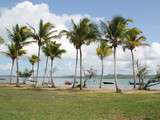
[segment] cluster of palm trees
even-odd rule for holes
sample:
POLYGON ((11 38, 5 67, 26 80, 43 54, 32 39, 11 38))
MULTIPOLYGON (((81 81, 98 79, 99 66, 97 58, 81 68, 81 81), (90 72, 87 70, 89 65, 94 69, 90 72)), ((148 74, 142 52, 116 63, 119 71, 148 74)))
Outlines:
MULTIPOLYGON (((48 57, 52 58, 51 59, 52 67, 53 65, 53 59, 56 58, 60 58, 60 56, 66 51, 60 48, 60 46, 62 45, 55 42, 50 41, 57 36, 54 35, 55 30, 53 30, 54 26, 49 22, 44 23, 43 20, 40 20, 39 27, 39 29, 37 30, 29 25, 27 26, 21 26, 17 24, 17 25, 12 28, 12 30, 7 29, 9 40, 10 38, 11 43, 6 46, 8 46, 8 50, 5 52, 1 52, 3 53, 12 59, 11 75, 10 80, 10 84, 12 81, 13 67, 16 59, 16 71, 17 77, 16 82, 16 86, 19 86, 19 61, 20 57, 26 53, 27 52, 23 49, 25 45, 27 45, 34 42, 37 42, 39 48, 38 51, 37 55, 32 55, 29 59, 30 64, 31 62, 32 68, 32 73, 33 79, 35 78, 34 82, 35 80, 35 86, 37 86, 39 69, 39 65, 41 49, 43 46, 43 48, 47 47, 48 48, 47 53, 48 51, 48 57), (34 77, 34 66, 36 62, 37 64, 37 72, 36 77, 34 77), (32 40, 31 40, 28 38, 32 38, 32 40)), ((51 76, 52 82, 53 80, 51 76)), ((51 71, 52 73, 52 70, 51 71)))
POLYGON ((48 62, 50 58, 51 64, 50 72, 52 87, 56 87, 53 81, 53 62, 55 58, 60 58, 63 53, 65 53, 65 50, 60 48, 62 45, 52 40, 55 38, 59 38, 62 36, 66 36, 69 40, 71 44, 75 47, 76 53, 76 57, 75 72, 73 86, 71 87, 76 88, 77 76, 78 59, 79 61, 80 74, 79 72, 80 80, 79 85, 82 90, 82 84, 83 80, 82 73, 82 49, 83 45, 89 45, 93 42, 97 42, 100 44, 96 50, 97 54, 101 61, 102 65, 102 74, 100 82, 100 89, 102 86, 103 77, 104 69, 103 71, 104 65, 104 58, 111 55, 113 51, 114 63, 114 79, 116 91, 117 93, 119 90, 117 82, 117 61, 116 54, 118 46, 122 46, 124 50, 127 49, 131 51, 132 59, 133 74, 134 84, 134 89, 136 86, 136 81, 134 57, 134 49, 139 46, 148 45, 144 42, 145 38, 141 31, 137 28, 129 28, 128 24, 133 21, 130 19, 126 19, 121 16, 115 16, 111 21, 105 22, 101 21, 99 25, 93 23, 90 19, 86 18, 81 19, 78 24, 72 19, 72 25, 71 29, 62 31, 57 35, 53 34, 56 32, 55 27, 52 23, 48 22, 44 23, 43 20, 40 20, 39 27, 40 28, 36 29, 30 25, 26 26, 19 26, 18 24, 11 30, 7 30, 11 42, 8 46, 8 51, 4 53, 12 59, 11 77, 10 81, 12 80, 13 66, 16 59, 17 73, 17 78, 16 85, 19 86, 19 66, 18 64, 20 56, 24 55, 26 53, 23 49, 24 46, 29 44, 33 42, 37 43, 39 49, 37 55, 32 55, 29 59, 32 66, 33 76, 34 79, 34 64, 37 63, 37 71, 35 79, 35 86, 37 86, 38 79, 39 73, 39 67, 41 48, 46 57, 46 64, 45 68, 44 75, 46 75, 48 67, 48 62), (33 38, 32 39, 27 38, 33 38))

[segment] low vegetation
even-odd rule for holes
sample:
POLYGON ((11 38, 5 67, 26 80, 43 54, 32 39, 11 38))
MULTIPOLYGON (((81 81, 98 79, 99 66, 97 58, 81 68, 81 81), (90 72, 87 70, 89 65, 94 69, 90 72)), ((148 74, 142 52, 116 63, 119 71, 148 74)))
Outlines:
POLYGON ((160 106, 159 107, 160 94, 158 93, 149 94, 145 93, 129 94, 103 93, 105 92, 82 91, 72 90, 43 90, 38 88, 34 89, 15 88, 1 87, 0 90, 0 119, 3 120, 32 120, 159 120, 160 116, 159 112, 160 106))

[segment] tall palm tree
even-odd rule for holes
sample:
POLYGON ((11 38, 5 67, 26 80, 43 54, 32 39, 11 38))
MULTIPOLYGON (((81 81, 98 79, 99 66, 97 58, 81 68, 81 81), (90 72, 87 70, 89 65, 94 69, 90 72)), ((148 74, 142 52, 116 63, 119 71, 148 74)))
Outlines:
POLYGON ((66 52, 64 49, 60 49, 61 44, 59 44, 55 42, 49 42, 51 43, 47 45, 50 45, 48 46, 49 50, 49 55, 51 62, 51 69, 50 74, 52 87, 55 87, 55 85, 53 81, 53 60, 56 58, 61 58, 61 55, 66 52))
POLYGON ((38 56, 34 55, 32 55, 29 59, 30 64, 31 62, 32 68, 32 76, 34 82, 34 67, 35 63, 37 63, 39 61, 38 56))
POLYGON ((130 19, 126 19, 121 16, 115 16, 112 20, 106 23, 102 22, 101 23, 101 28, 104 34, 105 38, 105 40, 109 41, 109 42, 111 45, 113 49, 114 55, 114 80, 115 84, 116 92, 119 92, 119 90, 117 82, 117 67, 116 69, 117 64, 116 55, 117 47, 122 44, 123 39, 124 41, 126 31, 128 27, 128 22, 132 22, 132 20, 130 19))
POLYGON ((103 40, 100 44, 100 46, 96 49, 96 53, 100 59, 101 61, 102 69, 101 74, 101 78, 99 88, 103 87, 102 86, 103 76, 104 71, 103 73, 104 69, 104 64, 103 66, 104 63, 103 62, 105 57, 110 56, 112 54, 112 50, 110 46, 104 41, 103 40))
POLYGON ((8 57, 11 58, 12 62, 10 73, 10 85, 12 83, 13 69, 15 61, 15 60, 17 57, 18 56, 21 56, 25 54, 25 51, 21 49, 19 50, 19 54, 17 55, 17 51, 16 48, 15 43, 12 42, 10 45, 7 45, 8 50, 5 52, 1 52, 4 54, 8 57))
POLYGON ((11 31, 8 29, 7 28, 8 36, 13 43, 14 41, 14 43, 16 47, 16 51, 18 56, 16 57, 17 74, 17 77, 16 86, 19 86, 19 60, 18 62, 19 58, 19 55, 18 55, 19 51, 23 48, 23 46, 28 44, 32 42, 31 41, 27 41, 27 40, 30 36, 31 34, 29 33, 31 33, 30 29, 26 26, 19 26, 17 23, 17 25, 13 27, 12 31, 11 31))
MULTIPOLYGON (((38 45, 38 59, 40 59, 40 53, 42 45, 43 45, 48 41, 53 38, 52 34, 54 33, 52 32, 56 32, 51 30, 54 28, 53 24, 52 24, 49 22, 44 23, 43 20, 40 20, 39 25, 39 29, 37 30, 34 28, 30 26, 33 31, 32 34, 33 39, 37 41, 38 45)), ((39 65, 39 61, 37 63, 37 67, 36 80, 36 82, 37 80, 36 85, 38 81, 39 65)))
POLYGON ((78 24, 76 24, 72 19, 72 29, 69 31, 62 31, 65 32, 67 36, 70 40, 70 41, 74 46, 76 49, 76 59, 75 74, 73 87, 74 87, 76 80, 77 69, 78 55, 78 51, 79 49, 80 59, 79 57, 80 61, 80 90, 82 90, 82 45, 87 44, 85 45, 89 45, 92 42, 96 40, 99 34, 99 32, 96 25, 91 22, 92 21, 87 18, 83 18, 83 20, 82 18, 78 24))
POLYGON ((46 61, 44 73, 44 78, 43 83, 45 79, 47 74, 48 67, 49 53, 49 43, 46 43, 45 46, 42 47, 42 50, 46 57, 46 61))
POLYGON ((135 63, 134 56, 134 50, 136 47, 148 45, 145 43, 144 42, 146 38, 140 34, 142 34, 142 31, 136 28, 132 28, 130 29, 126 32, 126 40, 124 42, 124 47, 123 45, 124 50, 127 49, 129 49, 131 53, 132 58, 132 62, 133 76, 134 84, 134 88, 136 88, 136 78, 135 69, 135 65, 134 61, 135 63))

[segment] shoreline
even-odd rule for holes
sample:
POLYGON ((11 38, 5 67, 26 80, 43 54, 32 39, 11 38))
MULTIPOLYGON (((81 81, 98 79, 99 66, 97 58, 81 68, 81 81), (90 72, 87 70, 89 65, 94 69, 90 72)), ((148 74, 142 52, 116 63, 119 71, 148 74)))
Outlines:
MULTIPOLYGON (((114 89, 102 88, 83 88, 83 90, 79 90, 79 88, 72 89, 71 86, 66 86, 68 85, 62 86, 58 86, 55 88, 43 87, 39 87, 35 88, 29 85, 21 85, 20 87, 16 87, 15 84, 10 84, 12 85, 4 83, 0 83, 0 88, 3 87, 8 87, 14 89, 30 90, 31 89, 35 90, 39 89, 40 90, 55 91, 71 91, 75 92, 73 91, 79 92, 77 91, 81 92, 85 91, 86 92, 90 92, 94 93, 92 92, 99 93, 115 93, 115 90, 114 89)), ((123 89, 122 94, 147 94, 156 93, 160 93, 160 90, 153 89, 151 90, 141 90, 133 89, 131 90, 124 90, 123 89)))

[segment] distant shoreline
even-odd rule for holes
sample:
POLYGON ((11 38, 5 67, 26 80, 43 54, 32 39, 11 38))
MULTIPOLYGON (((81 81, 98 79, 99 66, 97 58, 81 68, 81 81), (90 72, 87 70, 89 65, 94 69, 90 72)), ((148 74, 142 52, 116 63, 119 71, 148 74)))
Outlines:
MULTIPOLYGON (((130 74, 118 74, 117 77, 119 79, 131 79, 133 76, 130 74)), ((54 78, 74 78, 74 75, 66 75, 64 76, 54 76, 54 78)), ((112 74, 107 74, 109 75, 104 75, 104 79, 114 79, 114 75, 112 74)), ((150 79, 155 77, 155 75, 153 74, 152 75, 148 75, 145 77, 150 79)), ((6 77, 10 77, 10 75, 0 75, 0 78, 6 77)), ((101 76, 102 75, 98 75, 94 76, 94 78, 100 78, 101 76)), ((44 76, 39 76, 39 78, 44 78, 44 76)), ((17 77, 13 75, 12 77, 17 77)), ((46 77, 50 78, 50 76, 48 76, 46 77)), ((79 78, 79 76, 76 77, 79 78)))

